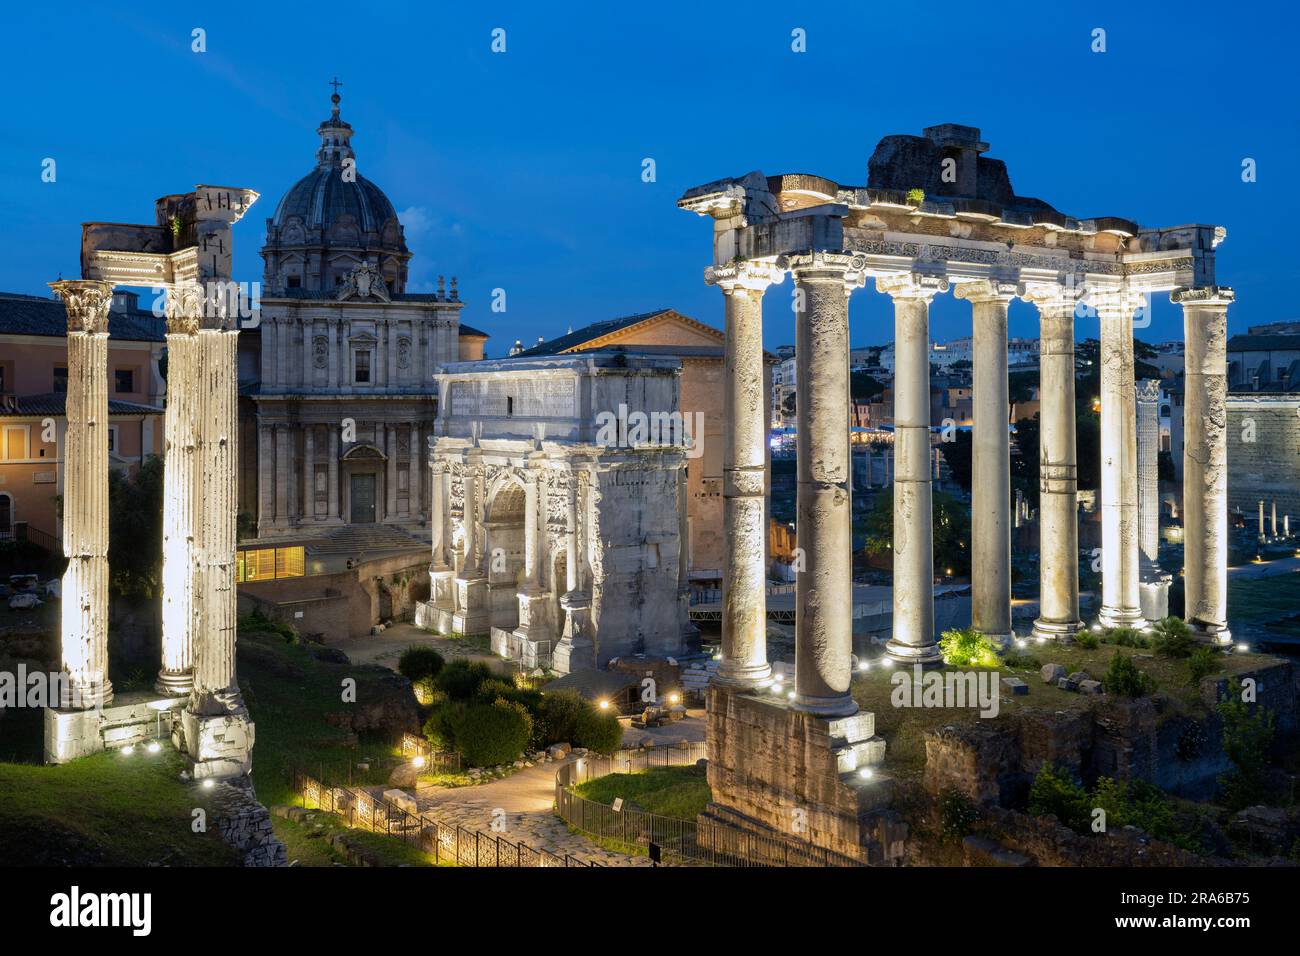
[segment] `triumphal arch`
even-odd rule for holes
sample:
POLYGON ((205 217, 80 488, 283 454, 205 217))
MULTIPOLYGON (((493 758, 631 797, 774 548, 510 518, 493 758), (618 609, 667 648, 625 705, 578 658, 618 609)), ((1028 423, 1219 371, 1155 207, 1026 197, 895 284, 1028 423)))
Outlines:
POLYGON ((1152 229, 1113 215, 1077 219, 1038 199, 1015 195, 1004 162, 988 157, 978 129, 951 124, 882 139, 869 160, 866 186, 843 185, 818 175, 749 173, 688 189, 677 204, 712 220, 714 249, 704 280, 721 288, 725 299, 727 384, 724 512, 727 531, 721 665, 709 699, 710 778, 719 816, 790 832, 792 819, 800 819, 801 835, 850 856, 881 856, 892 841, 874 810, 886 801, 887 781, 871 767, 883 758, 884 745, 850 694, 852 647, 848 336, 848 297, 869 283, 894 303, 896 469, 893 503, 893 632, 886 658, 899 665, 940 664, 933 623, 928 310, 933 297, 950 292, 971 304, 974 346, 972 626, 1003 641, 1011 638, 1007 309, 1015 297, 1035 304, 1041 320, 1041 612, 1033 630, 1045 639, 1068 639, 1080 630, 1076 501, 1074 351, 1076 314, 1098 320, 1101 356, 1103 626, 1141 626, 1133 327, 1152 294, 1167 293, 1184 311, 1186 341, 1184 496, 1186 618, 1203 641, 1226 644, 1226 313, 1234 294, 1215 280, 1215 251, 1226 231, 1203 223, 1152 229), (799 408, 797 471, 798 542, 807 566, 797 579, 796 684, 788 700, 757 692, 770 678, 766 652, 762 472, 766 425, 762 390, 761 304, 765 291, 788 275, 793 279, 799 408))

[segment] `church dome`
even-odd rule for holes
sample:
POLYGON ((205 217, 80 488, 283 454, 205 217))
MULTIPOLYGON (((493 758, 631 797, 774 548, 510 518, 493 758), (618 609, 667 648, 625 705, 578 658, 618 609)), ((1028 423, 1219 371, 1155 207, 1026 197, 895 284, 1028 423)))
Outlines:
POLYGON ((353 269, 368 263, 382 275, 390 292, 404 292, 410 253, 393 204, 377 185, 359 174, 355 155, 350 142, 354 129, 340 117, 338 91, 332 97, 332 115, 319 126, 320 145, 316 153, 317 167, 299 180, 282 196, 267 224, 267 241, 261 252, 265 261, 264 284, 270 293, 327 292, 342 286, 353 269))

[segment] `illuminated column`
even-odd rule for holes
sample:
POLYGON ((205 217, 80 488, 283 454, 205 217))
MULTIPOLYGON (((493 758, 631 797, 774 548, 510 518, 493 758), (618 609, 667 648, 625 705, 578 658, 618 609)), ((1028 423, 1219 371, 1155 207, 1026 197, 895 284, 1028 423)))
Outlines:
POLYGON ((1230 644, 1231 636, 1226 622, 1228 547, 1227 516, 1226 311, 1235 298, 1232 288, 1216 286, 1204 288, 1175 290, 1170 300, 1183 306, 1185 326, 1184 489, 1185 618, 1199 638, 1219 644, 1230 644))
POLYGON ((1277 506, 1276 499, 1271 500, 1271 534, 1275 539, 1278 535, 1277 506))
MULTIPOLYGON (((1067 641, 1083 629, 1079 606, 1074 314, 1078 299, 1061 286, 1030 284, 1024 297, 1037 305, 1040 317, 1040 412, 1039 449, 1040 611, 1032 629, 1034 637, 1067 641)), ((1033 454, 1031 449, 1021 448, 1021 454, 1033 454)))
POLYGON ((1007 307, 1017 290, 1015 283, 983 280, 958 286, 955 296, 971 301, 973 314, 973 407, 972 516, 972 628, 1006 646, 1012 641, 1010 561, 1010 474, 1007 307))
POLYGON ((68 678, 67 695, 59 705, 74 710, 92 710, 113 701, 113 688, 108 675, 108 401, 107 384, 108 316, 113 284, 91 280, 65 280, 49 284, 63 303, 67 314, 67 376, 62 533, 63 550, 68 562, 62 581, 61 622, 61 665, 68 678))
POLYGON ((722 287, 725 304, 724 420, 725 443, 723 448, 724 510, 723 601, 721 663, 712 680, 722 685, 740 688, 757 686, 771 678, 766 650, 765 496, 767 419, 763 388, 762 297, 769 284, 783 280, 783 272, 770 263, 741 262, 705 270, 706 282, 722 287))
POLYGON ((168 289, 166 306, 167 326, 168 386, 165 413, 164 497, 162 559, 162 666, 155 685, 158 691, 169 696, 187 696, 193 688, 193 663, 196 634, 195 588, 198 570, 195 543, 199 496, 197 465, 196 416, 200 402, 198 371, 199 351, 198 332, 203 312, 203 292, 197 285, 175 285, 168 289))
POLYGON ((579 544, 579 509, 582 502, 579 473, 573 473, 567 478, 566 551, 566 591, 559 601, 565 616, 562 637, 553 651, 552 668, 562 674, 595 666, 593 644, 586 630, 587 613, 590 607, 590 595, 582 589, 582 560, 579 544))
POLYGON ((1262 542, 1266 539, 1265 510, 1265 503, 1263 499, 1258 500, 1258 540, 1262 542))
MULTIPOLYGON (((430 565, 431 603, 438 609, 450 611, 454 608, 454 589, 453 584, 454 570, 448 560, 447 542, 449 527, 447 509, 448 488, 447 483, 448 476, 445 463, 435 459, 431 464, 430 520, 432 543, 432 557, 430 565)), ((439 619, 433 622, 441 631, 450 625, 439 615, 439 619)))
POLYGON ((275 459, 275 520, 277 525, 282 527, 287 525, 289 520, 288 506, 290 481, 290 435, 288 425, 278 424, 274 426, 276 454, 275 459))
POLYGON ((846 716, 858 710, 849 690, 852 673, 852 529, 850 475, 848 345, 848 307, 850 291, 864 283, 865 257, 811 252, 784 260, 797 282, 796 336, 798 413, 797 458, 797 540, 806 564, 796 579, 796 671, 794 707, 821 716, 846 716))
POLYGON ((912 274, 877 279, 877 291, 893 296, 895 315, 893 490, 893 589, 893 633, 885 651, 892 660, 907 664, 937 665, 943 661, 934 637, 932 488, 929 465, 930 433, 928 305, 934 294, 948 290, 946 278, 912 274))
MULTIPOLYGON (((258 428, 259 454, 258 458, 259 478, 258 494, 259 506, 258 526, 259 532, 267 530, 273 525, 275 518, 275 447, 273 426, 259 423, 258 428)), ((171 442, 170 437, 165 436, 167 443, 171 442)), ((167 398, 170 406, 171 395, 167 398)))
POLYGON ((1172 578, 1161 570, 1159 564, 1159 485, 1158 474, 1160 434, 1159 419, 1160 384, 1158 380, 1148 379, 1136 384, 1137 499, 1138 511, 1140 579, 1139 583, 1140 605, 1144 620, 1155 621, 1168 617, 1168 588, 1172 578))
POLYGON ((1134 385, 1133 314, 1144 303, 1139 295, 1122 292, 1098 293, 1095 306, 1100 318, 1101 404, 1101 487, 1103 595, 1099 620, 1104 627, 1133 627, 1142 625, 1139 587, 1136 456, 1136 403, 1134 385))
POLYGON ((455 633, 466 634, 484 633, 488 630, 487 585, 488 577, 485 570, 485 530, 482 526, 482 495, 480 466, 474 463, 466 463, 463 473, 463 507, 464 553, 461 569, 454 579, 455 605, 452 628, 455 633))

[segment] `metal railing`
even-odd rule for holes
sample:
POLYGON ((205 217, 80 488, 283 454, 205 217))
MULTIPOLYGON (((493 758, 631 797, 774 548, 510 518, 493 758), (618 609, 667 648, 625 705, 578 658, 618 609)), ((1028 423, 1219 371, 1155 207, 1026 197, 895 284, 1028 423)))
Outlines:
POLYGON ((31 526, 26 522, 20 521, 13 523, 11 530, 4 531, 0 529, 0 541, 24 541, 35 545, 55 555, 62 555, 62 545, 60 540, 55 536, 31 526))
POLYGON ((627 773, 659 767, 692 765, 708 753, 705 744, 619 752, 611 757, 586 757, 560 768, 555 777, 555 805, 557 815, 573 828, 592 836, 648 851, 653 843, 663 857, 679 865, 747 867, 852 867, 867 865, 804 841, 777 835, 771 836, 721 824, 666 817, 633 808, 616 809, 578 795, 571 787, 613 773, 627 773))
POLYGON ((353 787, 333 787, 301 771, 293 770, 294 790, 299 794, 304 808, 311 804, 314 808, 338 816, 348 827, 394 837, 430 856, 436 862, 471 867, 585 867, 601 866, 595 862, 585 862, 568 854, 560 855, 519 842, 510 841, 499 835, 470 829, 444 821, 427 812, 414 813, 364 789, 353 787))

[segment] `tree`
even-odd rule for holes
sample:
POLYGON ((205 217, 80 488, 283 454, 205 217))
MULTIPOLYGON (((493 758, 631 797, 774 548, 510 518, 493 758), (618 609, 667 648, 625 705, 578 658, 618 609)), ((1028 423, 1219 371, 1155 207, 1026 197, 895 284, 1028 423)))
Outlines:
POLYGON ((148 456, 133 475, 111 470, 109 477, 109 539, 108 558, 112 590, 118 595, 131 598, 152 599, 160 593, 162 556, 163 462, 157 455, 148 456))
POLYGON ((952 440, 943 441, 940 445, 942 453, 954 480, 966 492, 971 491, 972 477, 973 436, 969 430, 957 430, 951 435, 952 440))
MULTIPOLYGON (((965 577, 970 571, 970 511, 956 498, 943 492, 934 491, 932 495, 932 531, 934 547, 934 568, 937 573, 965 577)), ((892 550, 893 530, 893 485, 876 494, 872 509, 865 517, 864 528, 866 539, 864 550, 870 555, 878 555, 892 550)))
POLYGON ((1033 393, 1039 384, 1039 374, 1038 370, 1020 371, 1008 374, 1009 401, 1013 403, 1021 403, 1033 400, 1033 393))
POLYGON ((1036 414, 1031 418, 1023 418, 1017 421, 1015 443, 1019 453, 1011 457, 1011 479, 1013 491, 1020 490, 1023 496, 1035 507, 1038 499, 1040 463, 1040 416, 1036 414))
POLYGON ((856 402, 869 402, 884 392, 885 385, 870 374, 863 370, 852 371, 850 377, 850 388, 852 400, 856 402))

